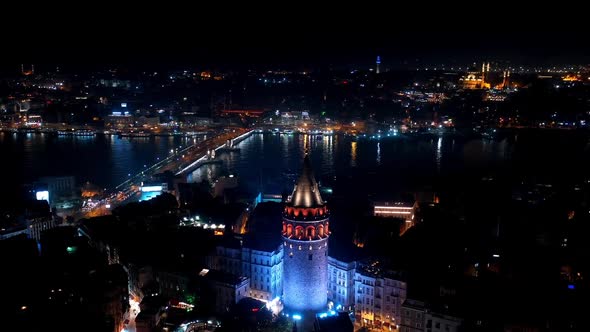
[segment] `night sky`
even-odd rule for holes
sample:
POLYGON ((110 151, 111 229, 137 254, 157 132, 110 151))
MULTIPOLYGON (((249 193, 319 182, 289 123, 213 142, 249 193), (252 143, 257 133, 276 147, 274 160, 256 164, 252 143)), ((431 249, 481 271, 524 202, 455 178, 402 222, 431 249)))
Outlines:
POLYGON ((462 63, 486 59, 510 60, 515 63, 590 63, 590 47, 586 41, 585 29, 577 19, 541 10, 535 12, 528 9, 521 15, 498 14, 471 8, 463 8, 461 13, 448 8, 425 10, 432 6, 408 8, 398 6, 338 8, 303 7, 291 8, 277 7, 259 11, 249 8, 243 11, 230 4, 224 8, 176 8, 172 10, 145 8, 130 11, 119 8, 80 8, 49 14, 41 10, 19 17, 9 17, 6 24, 18 27, 4 37, 3 44, 8 46, 3 53, 4 63, 34 62, 39 63, 149 63, 271 64, 366 64, 372 62, 377 54, 392 65, 421 62, 434 63, 462 63))

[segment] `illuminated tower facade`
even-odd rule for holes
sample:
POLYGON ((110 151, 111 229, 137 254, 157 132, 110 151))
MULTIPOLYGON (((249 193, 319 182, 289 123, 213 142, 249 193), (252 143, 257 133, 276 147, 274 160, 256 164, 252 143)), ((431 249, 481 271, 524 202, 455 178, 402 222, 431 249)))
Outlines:
POLYGON ((284 306, 291 312, 320 311, 325 310, 327 303, 327 283, 329 223, 329 212, 325 203, 321 198, 318 185, 315 180, 308 153, 305 154, 302 172, 295 186, 292 194, 286 203, 283 213, 282 233, 284 242, 283 281, 284 306))
POLYGON ((380 67, 381 61, 380 56, 377 56, 376 61, 376 73, 379 74, 380 72, 380 67))

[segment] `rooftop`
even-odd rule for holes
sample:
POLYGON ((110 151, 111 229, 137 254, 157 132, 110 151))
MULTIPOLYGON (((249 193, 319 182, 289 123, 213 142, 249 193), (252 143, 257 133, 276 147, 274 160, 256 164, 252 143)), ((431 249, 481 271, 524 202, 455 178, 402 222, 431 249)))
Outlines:
POLYGON ((308 153, 306 153, 301 174, 294 188, 290 204, 295 207, 306 207, 306 208, 323 206, 324 203, 321 197, 318 185, 314 177, 310 159, 308 153))
POLYGON ((367 276, 378 278, 386 278, 398 280, 405 281, 405 277, 403 273, 392 269, 384 262, 377 260, 366 260, 366 261, 358 263, 356 271, 361 274, 367 276))
POLYGON ((316 331, 323 332, 337 332, 353 331, 354 327, 347 313, 342 312, 335 316, 329 316, 322 318, 317 317, 315 323, 316 327, 316 331))
POLYGON ((241 284, 249 278, 242 276, 237 276, 233 274, 217 270, 207 270, 205 269, 198 274, 212 281, 227 284, 232 286, 236 286, 241 284))

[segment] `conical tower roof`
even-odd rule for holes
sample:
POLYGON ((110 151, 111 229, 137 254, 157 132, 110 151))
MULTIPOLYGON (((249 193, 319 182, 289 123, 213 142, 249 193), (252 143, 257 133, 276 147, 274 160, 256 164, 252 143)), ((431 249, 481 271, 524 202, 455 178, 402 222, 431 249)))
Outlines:
POLYGON ((306 153, 304 159, 302 172, 295 186, 290 203, 295 207, 303 207, 310 208, 323 206, 324 204, 320 194, 318 185, 314 177, 313 171, 308 153, 306 153))

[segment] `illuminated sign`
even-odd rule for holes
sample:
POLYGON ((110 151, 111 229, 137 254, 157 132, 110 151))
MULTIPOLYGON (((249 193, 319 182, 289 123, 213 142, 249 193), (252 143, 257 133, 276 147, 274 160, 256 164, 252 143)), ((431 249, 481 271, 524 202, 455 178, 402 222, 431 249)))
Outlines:
POLYGON ((47 200, 45 201, 49 202, 49 192, 45 190, 46 191, 37 191, 36 194, 36 199, 39 200, 47 200))
POLYGON ((162 187, 163 188, 160 184, 159 186, 155 185, 157 186, 145 186, 141 188, 141 191, 144 192, 153 192, 162 191, 162 187))
POLYGON ((121 105, 121 107, 126 108, 127 107, 127 103, 122 102, 121 105))

